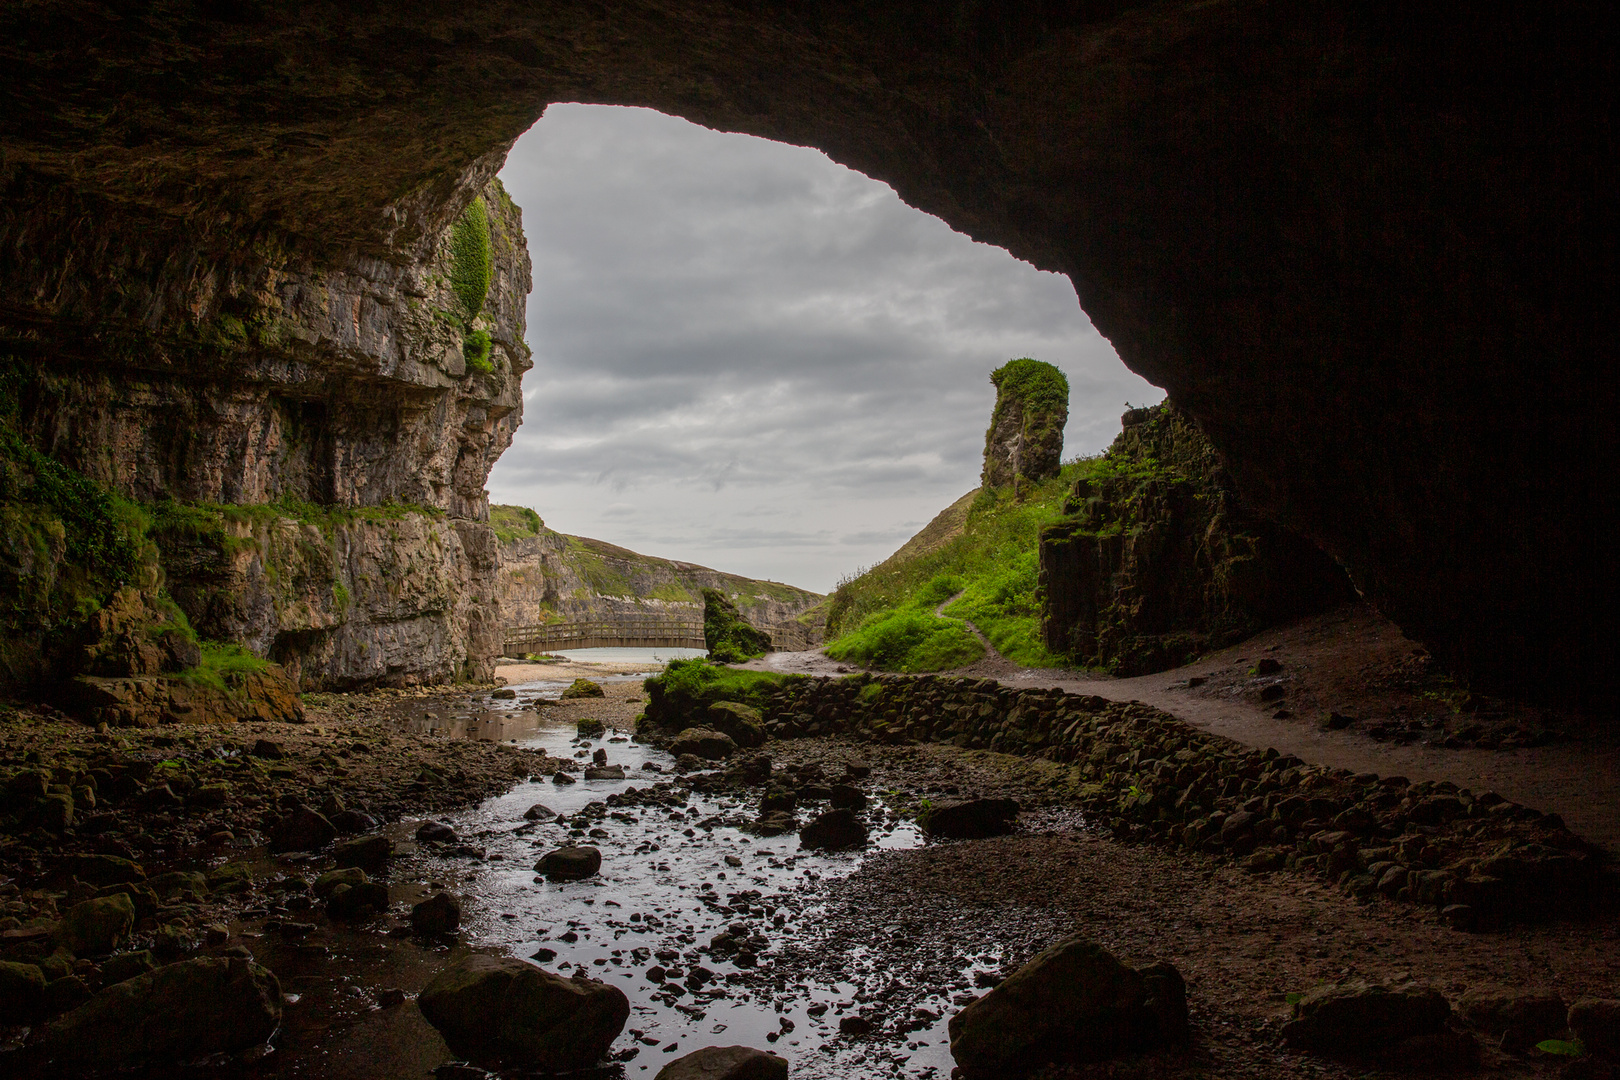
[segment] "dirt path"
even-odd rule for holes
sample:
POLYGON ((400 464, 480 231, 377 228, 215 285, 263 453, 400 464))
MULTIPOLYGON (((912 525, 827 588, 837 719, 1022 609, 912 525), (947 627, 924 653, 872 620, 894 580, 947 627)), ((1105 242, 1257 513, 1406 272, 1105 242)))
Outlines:
MULTIPOLYGON (((1021 668, 991 650, 983 660, 951 674, 993 678, 1012 687, 1049 687, 1121 701, 1134 700, 1159 708, 1197 727, 1258 749, 1268 747, 1314 762, 1356 771, 1451 782, 1478 792, 1490 790, 1528 806, 1560 814, 1574 832, 1620 856, 1620 736, 1599 720, 1491 703, 1481 715, 1504 724, 1517 718, 1556 736, 1547 745, 1497 749, 1439 746, 1439 726, 1407 742, 1371 735, 1392 718, 1412 731, 1423 731, 1423 724, 1456 723, 1458 692, 1423 669, 1421 650, 1370 609, 1355 605, 1269 631, 1174 670, 1136 678, 1116 679, 1063 670, 1021 668), (1328 728, 1323 721, 1333 713, 1355 720, 1339 731, 1328 728), (1257 676, 1256 663, 1266 658, 1277 662, 1277 671, 1257 676), (1260 694, 1281 686, 1281 696, 1262 702, 1260 694)), ((774 653, 748 666, 775 671, 830 675, 859 670, 816 653, 774 653)))

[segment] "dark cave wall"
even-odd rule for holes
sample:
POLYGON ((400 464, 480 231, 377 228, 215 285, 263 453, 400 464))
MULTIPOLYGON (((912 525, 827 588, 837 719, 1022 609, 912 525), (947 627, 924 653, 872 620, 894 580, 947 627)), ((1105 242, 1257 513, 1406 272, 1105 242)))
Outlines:
MULTIPOLYGON (((1129 365, 1169 391, 1220 450, 1243 501, 1312 540, 1348 568, 1359 589, 1439 657, 1483 687, 1576 698, 1616 656, 1615 574, 1607 552, 1615 472, 1613 34, 1606 7, 1233 2, 1217 4, 896 3, 742 4, 641 2, 622 5, 467 3, 447 12, 435 6, 36 3, 0 14, 0 185, 0 327, 11 341, 136 367, 250 293, 254 262, 321 269, 399 266, 463 206, 460 177, 501 151, 553 100, 647 105, 710 125, 818 147, 971 235, 1071 278, 1084 308, 1129 365)), ((300 361, 319 372, 342 357, 319 333, 300 361)))

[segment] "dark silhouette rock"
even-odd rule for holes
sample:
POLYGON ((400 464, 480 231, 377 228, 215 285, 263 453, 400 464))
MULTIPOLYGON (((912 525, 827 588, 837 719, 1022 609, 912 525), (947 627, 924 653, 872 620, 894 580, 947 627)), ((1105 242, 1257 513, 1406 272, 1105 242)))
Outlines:
POLYGON ((1620 999, 1605 999, 1586 997, 1573 1002, 1567 1015, 1567 1024, 1572 1034, 1583 1042, 1591 1054, 1610 1059, 1620 1058, 1620 999))
POLYGON ((419 842, 446 843, 457 843, 457 834, 451 826, 443 823, 429 821, 419 826, 415 833, 415 839, 419 842))
POLYGON ((1293 1008, 1293 1017, 1281 1032, 1287 1044, 1325 1054, 1358 1057, 1372 1056, 1408 1038, 1438 1033, 1452 1013, 1450 1006, 1438 991, 1412 983, 1392 989, 1363 981, 1323 984, 1305 992, 1293 1008))
POLYGON ((0 959, 0 1015, 15 1018, 15 1023, 31 1023, 43 1015, 47 981, 39 965, 0 959))
POLYGON ((655 1080, 786 1080, 790 1070, 786 1060, 763 1051, 743 1046, 725 1047, 706 1047, 670 1062, 656 1074, 655 1080))
POLYGON ((1019 803, 1010 799, 977 799, 964 801, 949 801, 933 805, 919 817, 919 823, 929 836, 953 839, 975 839, 1005 834, 1011 831, 1020 811, 1019 803))
POLYGON ((40 1056, 59 1065, 102 1070, 146 1059, 168 1061, 190 1060, 215 1053, 234 1053, 264 1042, 280 1025, 282 994, 275 975, 246 959, 234 958, 199 958, 172 964, 104 988, 87 1002, 47 1025, 39 1047, 40 1056))
POLYGON ((413 906, 410 918, 412 927, 417 933, 430 936, 446 934, 457 929, 461 921, 462 909, 459 899, 448 892, 441 891, 413 906))
POLYGON ((1503 1048, 1516 1052, 1525 1052, 1541 1041, 1561 1037, 1568 1027, 1568 1008, 1558 995, 1550 992, 1470 989, 1457 1003, 1457 1014, 1469 1026, 1489 1036, 1503 1048))
POLYGON ((629 1014, 629 1000, 614 986, 582 978, 566 979, 516 959, 474 955, 454 963, 434 978, 417 999, 422 1012, 456 1053, 484 1065, 506 1065, 552 1071, 585 1069, 598 1061, 621 1032, 629 1014))
POLYGON ((374 918, 387 912, 389 905, 388 887, 379 882, 363 881, 355 884, 339 883, 333 888, 327 899, 327 913, 334 920, 344 922, 356 922, 374 918))
POLYGON ((680 732, 669 745, 669 752, 678 757, 687 754, 709 760, 721 760, 736 752, 737 744, 729 735, 709 729, 693 727, 680 732))
POLYGON ((556 812, 542 803, 535 803, 524 812, 523 817, 530 821, 542 821, 549 820, 557 816, 556 812))
POLYGON ((272 852, 315 851, 329 843, 337 836, 337 831, 325 817, 307 807, 299 806, 292 809, 282 817, 271 831, 268 846, 272 852))
POLYGON ((802 845, 809 848, 842 849, 861 847, 866 844, 868 837, 867 828, 853 809, 839 808, 824 812, 800 829, 800 840, 802 845))
POLYGON ((117 894, 83 901, 67 910, 57 929, 57 939, 61 946, 76 956, 101 956, 112 952, 130 933, 134 924, 134 906, 128 895, 117 894))
POLYGON ((393 841, 379 834, 372 834, 343 841, 335 845, 332 854, 337 868, 358 867, 371 872, 376 872, 385 866, 394 853, 393 841))
POLYGON ((587 846, 560 848, 547 853, 536 864, 535 871, 553 880, 579 880, 593 876, 599 872, 602 860, 599 849, 587 846))
POLYGON ((950 1020, 951 1053, 969 1080, 1022 1075, 1044 1064, 1098 1061, 1126 1053, 1174 1048, 1186 1042, 1187 1028, 1184 984, 1174 968, 1161 962, 1141 971, 1133 970, 1093 943, 1077 935, 1048 948, 950 1020))

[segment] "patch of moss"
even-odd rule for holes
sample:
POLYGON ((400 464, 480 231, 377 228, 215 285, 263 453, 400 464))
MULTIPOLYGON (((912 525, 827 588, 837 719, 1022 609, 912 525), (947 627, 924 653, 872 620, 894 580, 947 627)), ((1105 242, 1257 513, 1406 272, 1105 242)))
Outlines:
POLYGON ((473 200, 452 227, 450 240, 451 254, 450 278, 452 290, 460 301, 464 318, 469 322, 482 311, 492 280, 493 248, 487 208, 481 197, 473 200))
POLYGON ((198 665, 168 677, 188 685, 213 689, 228 694, 235 676, 263 672, 269 668, 271 662, 255 656, 239 644, 216 642, 201 642, 201 658, 198 665))
POLYGON ((464 359, 468 369, 485 375, 494 373, 494 367, 491 361, 492 340, 489 334, 481 329, 474 329, 465 336, 463 346, 464 359))

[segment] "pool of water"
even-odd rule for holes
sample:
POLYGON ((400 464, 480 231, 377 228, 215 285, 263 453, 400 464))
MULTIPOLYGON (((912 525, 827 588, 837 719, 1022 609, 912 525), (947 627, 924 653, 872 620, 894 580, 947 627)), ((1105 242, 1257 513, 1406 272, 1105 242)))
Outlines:
MULTIPOLYGON (((401 717, 401 728, 418 734, 515 742, 555 756, 587 760, 599 750, 627 772, 627 780, 528 781, 476 808, 443 818, 480 857, 420 853, 400 861, 404 872, 445 882, 465 897, 464 935, 471 945, 490 946, 568 975, 579 968, 622 989, 631 1002, 631 1018, 614 1051, 635 1054, 622 1064, 626 1076, 652 1075, 674 1056, 708 1045, 752 1044, 788 1058, 797 1079, 868 1074, 873 1047, 839 1034, 839 1021, 881 990, 889 976, 851 951, 845 979, 819 979, 773 968, 784 948, 814 937, 831 888, 860 865, 867 852, 829 853, 802 849, 796 834, 755 837, 738 827, 754 817, 758 793, 708 795, 673 787, 674 763, 668 754, 611 729, 600 739, 577 739, 572 723, 549 720, 525 702, 557 695, 564 683, 516 684, 517 700, 429 710, 401 717), (535 875, 535 862, 548 851, 567 844, 589 844, 602 851, 602 872, 583 882, 553 883, 535 875), (706 948, 721 933, 752 943, 753 957, 706 948), (523 815, 538 802, 557 817, 534 822, 523 815)), ((916 1003, 924 1019, 906 1033, 904 1046, 881 1053, 882 1074, 922 1078, 948 1076, 952 1064, 945 1030, 951 986, 916 1003)), ((910 848, 924 842, 915 825, 890 811, 881 792, 867 792, 874 799, 866 812, 873 850, 910 848)), ((801 822, 818 811, 801 807, 801 822)))
POLYGON ((572 661, 580 662, 647 663, 654 666, 673 660, 705 657, 707 653, 705 649, 683 648, 634 648, 603 647, 554 651, 550 655, 560 656, 572 661))

